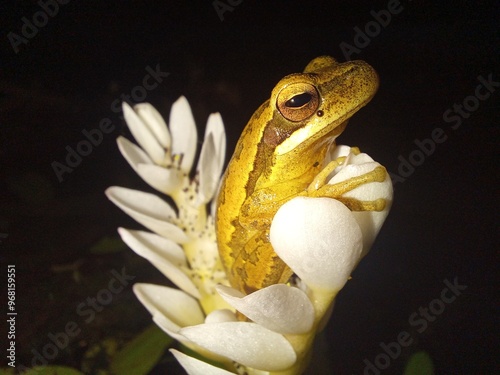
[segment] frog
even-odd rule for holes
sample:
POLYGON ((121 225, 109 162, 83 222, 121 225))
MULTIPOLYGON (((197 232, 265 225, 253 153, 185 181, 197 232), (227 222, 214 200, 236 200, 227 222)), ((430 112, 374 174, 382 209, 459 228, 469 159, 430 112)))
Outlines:
MULTIPOLYGON (((384 209, 386 202, 382 199, 375 201, 361 201, 342 197, 345 193, 369 182, 383 182, 388 172, 381 165, 370 172, 336 184, 328 184, 327 180, 332 171, 345 162, 345 156, 329 161, 327 155, 336 144, 336 139, 344 130, 350 118, 373 98, 379 86, 379 79, 375 69, 362 60, 339 62, 331 56, 320 56, 308 63, 303 72, 287 75, 277 83, 268 99, 254 113, 243 130, 222 179, 216 205, 216 235, 220 258, 225 269, 231 286, 246 295, 274 284, 290 282, 293 272, 275 253, 269 239, 269 232, 273 217, 281 206, 295 197, 326 197, 339 200, 353 211, 379 211, 384 209)), ((352 148, 353 153, 359 153, 359 149, 352 148)))

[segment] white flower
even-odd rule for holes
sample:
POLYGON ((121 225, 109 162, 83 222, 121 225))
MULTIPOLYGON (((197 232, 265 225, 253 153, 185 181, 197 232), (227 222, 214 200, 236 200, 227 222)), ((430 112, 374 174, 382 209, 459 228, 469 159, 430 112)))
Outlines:
POLYGON ((153 232, 135 231, 120 228, 119 233, 124 241, 136 252, 147 259, 184 292, 199 300, 204 309, 210 311, 215 308, 228 306, 215 291, 216 284, 227 284, 227 280, 218 256, 215 240, 213 215, 207 213, 207 205, 215 195, 224 163, 226 142, 223 123, 219 114, 212 114, 208 120, 202 149, 194 177, 190 176, 197 144, 197 133, 191 110, 186 99, 182 96, 172 106, 170 117, 170 130, 161 116, 149 103, 139 104, 132 109, 127 103, 123 104, 124 115, 128 125, 141 148, 121 136, 117 141, 120 151, 132 167, 147 183, 160 192, 169 194, 175 203, 176 209, 156 195, 119 187, 108 188, 106 194, 110 200, 140 223, 153 232))
MULTIPOLYGON (((344 194, 344 197, 354 198, 363 201, 370 201, 378 199, 382 199, 386 202, 384 209, 380 211, 353 211, 352 214, 360 226, 363 232, 363 249, 361 257, 364 257, 368 252, 383 224, 391 208, 393 196, 393 187, 392 182, 387 172, 384 181, 380 183, 375 182, 364 184, 351 191, 344 194)), ((342 157, 346 157, 346 162, 335 170, 329 184, 347 180, 349 178, 362 175, 382 166, 373 160, 370 156, 364 153, 354 154, 349 146, 339 145, 332 150, 330 157, 333 160, 342 157)))
MULTIPOLYGON (((385 179, 381 182, 366 183, 341 195, 345 198, 351 198, 361 201, 374 201, 380 199, 384 200, 386 206, 380 211, 351 211, 338 200, 327 198, 319 198, 297 197, 284 204, 278 211, 272 222, 270 236, 273 248, 280 257, 309 287, 337 291, 343 287, 353 269, 363 256, 367 254, 389 211, 392 201, 393 188, 389 175, 385 172, 385 179)), ((330 159, 346 158, 342 164, 334 170, 328 184, 335 184, 370 172, 381 166, 365 153, 355 154, 350 147, 341 145, 333 149, 330 159)))
MULTIPOLYGON (((174 350, 171 351, 189 374, 209 374, 220 375, 244 372, 251 374, 299 374, 305 369, 315 335, 329 315, 335 296, 344 285, 360 259, 367 253, 387 214, 392 198, 392 187, 388 175, 383 182, 367 182, 342 194, 338 199, 299 197, 292 199, 280 208, 272 223, 270 237, 273 248, 298 277, 292 285, 275 284, 246 296, 230 287, 219 258, 214 231, 214 200, 224 162, 226 144, 224 127, 219 113, 210 115, 199 160, 194 175, 190 176, 196 150, 197 137, 195 123, 187 100, 182 97, 172 105, 169 129, 160 114, 150 104, 123 105, 125 119, 140 147, 122 137, 117 140, 120 151, 135 171, 150 185, 161 193, 168 194, 175 203, 175 208, 156 195, 119 187, 110 187, 105 193, 115 204, 152 232, 118 228, 122 239, 137 253, 147 259, 180 289, 148 284, 134 284, 134 292, 150 313, 156 323, 168 334, 202 355, 220 363, 219 368, 174 350), (386 202, 382 211, 352 211, 343 204, 350 200, 386 202), (247 317, 251 321, 239 321, 236 310, 247 317)), ((354 151, 348 146, 338 146, 331 151, 330 159, 339 162, 327 180, 333 185, 370 172, 380 166, 368 156, 354 151)))

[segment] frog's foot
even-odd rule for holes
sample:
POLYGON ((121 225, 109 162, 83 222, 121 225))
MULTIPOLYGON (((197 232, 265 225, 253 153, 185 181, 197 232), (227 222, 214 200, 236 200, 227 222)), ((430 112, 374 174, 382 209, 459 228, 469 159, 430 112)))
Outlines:
POLYGON ((386 205, 386 200, 382 198, 377 199, 372 201, 364 201, 358 200, 354 198, 341 197, 334 198, 343 203, 352 211, 381 211, 385 209, 386 205))
POLYGON ((328 176, 333 172, 336 168, 344 163, 347 157, 341 157, 329 162, 315 177, 307 189, 308 194, 315 192, 326 184, 328 176))
POLYGON ((359 148, 359 147, 354 146, 352 147, 351 148, 351 153, 355 155, 359 155, 361 152, 359 148))
MULTIPOLYGON (((308 189, 307 195, 311 197, 328 197, 336 199, 344 203, 347 207, 353 211, 380 211, 384 209, 386 204, 385 199, 379 199, 371 201, 361 201, 354 198, 342 197, 342 195, 362 185, 373 182, 382 182, 386 179, 387 173, 383 166, 378 166, 373 170, 359 176, 352 177, 344 181, 333 184, 327 184, 322 186, 315 190, 308 189)), ((333 163, 337 162, 341 157, 330 163, 325 169, 333 163)))
MULTIPOLYGON (((343 156, 329 162, 318 174, 310 184, 307 190, 308 192, 312 192, 317 190, 323 186, 326 185, 328 176, 338 167, 344 163, 347 157, 348 156, 343 156)), ((355 155, 359 155, 361 152, 358 147, 351 147, 350 152, 355 155)))

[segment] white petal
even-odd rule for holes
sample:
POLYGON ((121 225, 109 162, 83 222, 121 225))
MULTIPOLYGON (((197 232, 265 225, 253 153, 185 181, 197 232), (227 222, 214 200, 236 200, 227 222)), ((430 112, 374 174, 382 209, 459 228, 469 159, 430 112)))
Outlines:
POLYGON ((137 297, 140 301, 152 315, 154 322, 170 336, 186 345, 192 347, 191 343, 184 336, 179 334, 180 328, 194 324, 199 324, 203 319, 203 314, 197 301, 193 298, 181 291, 176 289, 150 284, 142 284, 140 283, 133 286, 133 290, 137 297))
POLYGON ((152 316, 153 322, 169 336, 183 344, 191 348, 193 344, 186 338, 178 333, 180 331, 181 327, 177 325, 163 315, 161 314, 156 314, 152 316))
POLYGON ((351 153, 351 147, 346 145, 336 145, 336 146, 330 149, 330 159, 333 160, 337 158, 342 156, 346 156, 351 153))
POLYGON ((225 161, 226 143, 226 139, 224 127, 220 113, 214 113, 209 116, 205 133, 204 141, 197 168, 200 178, 200 193, 198 197, 198 204, 206 203, 215 196, 218 190, 225 161))
POLYGON ((281 335, 271 331, 257 324, 248 322, 225 322, 221 323, 205 324, 183 328, 179 332, 193 342, 215 353, 229 358, 246 366, 267 371, 278 371, 286 369, 293 365, 296 360, 296 355, 290 343, 281 335))
POLYGON ((152 284, 138 283, 133 286, 133 290, 135 294, 140 301, 152 315, 155 322, 168 334, 177 340, 185 343, 186 338, 178 333, 181 328, 186 326, 199 324, 203 322, 204 316, 196 299, 179 290, 167 287, 152 284))
POLYGON ((176 243, 168 239, 149 232, 133 230, 128 230, 124 228, 118 228, 118 231, 123 241, 137 253, 147 259, 152 258, 166 259, 178 267, 187 266, 187 261, 183 249, 176 243))
POLYGON ((135 171, 144 181, 157 190, 165 194, 170 194, 179 188, 182 182, 182 173, 177 168, 171 167, 164 167, 156 165, 142 149, 127 139, 121 136, 117 138, 117 143, 120 151, 124 157, 135 171))
POLYGON ((279 209, 272 222, 270 233, 270 239, 273 247, 277 254, 308 286, 335 291, 340 290, 346 282, 351 272, 360 259, 362 248, 362 235, 361 230, 349 209, 341 202, 328 198, 317 198, 297 197, 286 203, 279 209))
POLYGON ((208 203, 214 195, 220 179, 220 171, 218 167, 218 159, 216 154, 215 156, 215 147, 213 135, 211 133, 205 141, 204 141, 200 156, 198 167, 197 166, 200 180, 200 189, 198 195, 196 204, 198 205, 208 203))
POLYGON ((198 353, 207 358, 209 358, 219 362, 224 362, 228 359, 209 351, 202 347, 191 341, 186 337, 179 333, 181 331, 182 327, 172 321, 167 317, 162 314, 158 313, 153 316, 153 321, 165 332, 176 340, 180 342, 194 351, 198 353))
POLYGON ((205 319, 205 323, 208 324, 214 323, 229 322, 234 322, 238 321, 237 317, 236 317, 235 313, 228 309, 219 309, 212 311, 210 314, 209 313, 205 319))
POLYGON ((176 218, 176 212, 165 202, 155 195, 121 187, 111 187, 106 190, 106 195, 112 202, 137 221, 154 232, 162 236, 170 239, 178 243, 183 243, 189 239, 182 229, 169 222, 176 218))
POLYGON ((348 164, 359 164, 370 163, 374 162, 373 158, 367 154, 365 153, 356 154, 350 153, 348 161, 347 165, 348 164))
POLYGON ((159 314, 163 315, 176 324, 182 327, 204 323, 204 315, 196 299, 177 289, 158 285, 143 283, 137 283, 133 285, 133 290, 137 297, 152 315, 159 314))
POLYGON ((164 260, 156 259, 152 257, 151 259, 148 259, 151 263, 156 268, 171 281, 178 287, 183 291, 197 299, 201 298, 200 292, 197 286, 193 282, 187 272, 184 273, 185 267, 180 268, 176 266, 168 261, 164 260))
POLYGON ((151 186, 160 192, 169 195, 180 188, 183 176, 181 171, 176 168, 168 168, 162 167, 152 164, 137 164, 137 172, 142 179, 151 186))
POLYGON ((214 199, 211 201, 210 208, 210 216, 211 218, 215 218, 216 217, 216 213, 218 201, 217 197, 219 196, 220 191, 222 183, 222 177, 223 179, 222 175, 221 178, 219 181, 216 191, 214 195, 214 199))
POLYGON ((154 165, 153 162, 145 152, 139 147, 125 138, 120 135, 117 139, 118 146, 121 153, 137 174, 137 164, 149 164, 154 165))
MULTIPOLYGON (((389 175, 387 174, 386 179, 382 182, 373 182, 362 185, 351 191, 344 194, 343 196, 366 201, 374 200, 382 198, 386 200, 386 207, 381 211, 371 211, 353 212, 353 215, 357 221, 363 233, 363 252, 362 256, 366 255, 380 230, 389 212, 392 203, 393 195, 393 186, 389 175)), ((331 184, 370 172, 381 164, 374 162, 366 162, 362 164, 350 164, 343 167, 329 182, 331 184)))
POLYGON ((196 151, 197 139, 197 132, 194 119, 188 102, 185 97, 181 96, 172 106, 170 114, 170 118, 169 122, 172 135, 172 155, 181 155, 182 159, 180 167, 184 172, 188 173, 191 169, 196 151))
MULTIPOLYGON (((342 196, 355 198, 361 200, 374 200, 380 198, 392 198, 392 185, 389 178, 387 176, 385 182, 372 182, 364 184, 344 194, 342 196)), ((350 178, 362 175, 370 172, 380 165, 378 162, 371 162, 367 163, 346 165, 336 174, 330 179, 329 184, 333 184, 347 180, 350 178)))
POLYGON ((236 290, 232 288, 220 285, 216 288, 219 293, 226 301, 251 320, 273 331, 284 334, 300 334, 308 332, 312 327, 314 320, 314 309, 309 299, 305 293, 297 288, 290 287, 283 284, 275 284, 245 296, 236 290))
POLYGON ((226 136, 222 118, 219 113, 211 113, 207 121, 206 129, 205 134, 205 140, 209 134, 212 134, 214 139, 215 149, 218 160, 219 177, 221 173, 224 166, 225 161, 226 145, 226 136))
POLYGON ((201 298, 200 294, 197 288, 186 273, 182 271, 183 268, 188 267, 186 258, 183 249, 176 243, 168 239, 149 232, 129 230, 119 227, 118 231, 123 241, 139 255, 150 261, 153 265, 177 286, 187 293, 196 298, 201 298))
POLYGON ((179 333, 182 327, 171 320, 164 315, 160 313, 155 313, 152 317, 153 322, 166 333, 170 336, 176 340, 189 347, 193 349, 194 344, 190 341, 184 336, 179 333))
POLYGON ((380 230, 387 216, 388 216, 389 210, 384 210, 379 212, 375 211, 365 212, 353 212, 353 215, 361 228, 363 233, 363 251, 360 258, 362 258, 368 253, 380 230))
POLYGON ((345 162, 335 170, 334 174, 337 173, 344 168, 349 165, 357 165, 367 163, 371 163, 375 161, 367 154, 365 153, 354 154, 351 147, 343 145, 340 145, 330 150, 329 154, 327 157, 327 161, 335 160, 340 157, 346 157, 345 162))
POLYGON ((155 163, 161 165, 164 161, 165 155, 165 151, 149 128, 131 107, 125 102, 122 105, 125 119, 131 132, 138 143, 148 154, 155 163))
POLYGON ((161 115, 151 104, 147 103, 141 103, 134 106, 134 110, 143 121, 148 127, 158 142, 164 149, 169 149, 171 142, 170 134, 168 130, 167 125, 161 115))
POLYGON ((171 352, 186 371, 190 375, 233 375, 235 374, 225 370, 211 365, 207 363, 187 355, 174 349, 169 349, 171 352))

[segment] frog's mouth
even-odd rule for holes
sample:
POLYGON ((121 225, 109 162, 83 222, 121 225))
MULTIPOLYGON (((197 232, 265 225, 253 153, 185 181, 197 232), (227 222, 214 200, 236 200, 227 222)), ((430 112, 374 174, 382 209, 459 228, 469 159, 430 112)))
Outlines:
POLYGON ((332 144, 335 140, 345 129, 351 116, 357 111, 357 109, 337 120, 332 122, 326 126, 320 128, 313 121, 295 131, 284 141, 276 147, 275 151, 276 155, 283 155, 292 151, 296 151, 299 152, 305 149, 311 149, 316 150, 326 145, 332 144), (319 128, 319 130, 314 130, 319 128))
POLYGON ((329 142, 333 142, 341 133, 345 128, 347 124, 347 120, 339 125, 330 130, 332 125, 329 125, 318 131, 314 131, 315 127, 313 125, 309 124, 296 130, 284 141, 276 147, 275 151, 276 155, 283 155, 292 151, 296 151, 310 148, 312 147, 316 149, 329 142))

